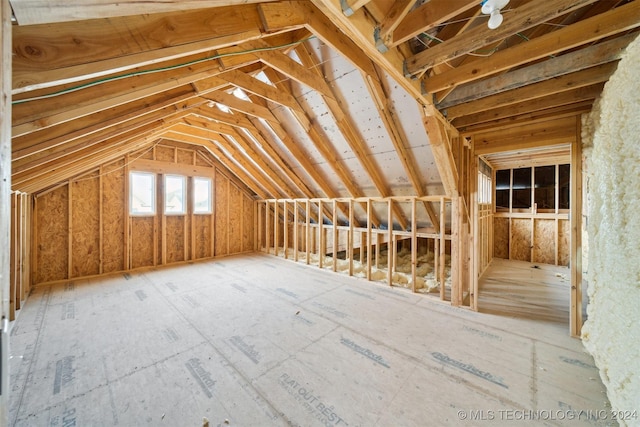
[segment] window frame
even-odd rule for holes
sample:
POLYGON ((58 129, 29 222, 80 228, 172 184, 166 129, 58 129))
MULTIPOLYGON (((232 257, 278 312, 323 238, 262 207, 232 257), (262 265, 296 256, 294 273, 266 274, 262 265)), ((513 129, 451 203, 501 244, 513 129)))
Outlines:
POLYGON ((209 215, 213 213, 213 180, 211 177, 195 176, 192 179, 192 198, 193 202, 192 207, 192 213, 195 215, 209 215), (208 211, 198 211, 196 205, 197 202, 196 197, 196 181, 208 181, 208 211))
POLYGON ((130 171, 129 176, 129 215, 137 217, 148 217, 155 216, 157 212, 157 195, 156 197, 157 189, 157 176, 154 172, 140 171, 130 171), (143 176, 151 176, 151 206, 150 204, 151 211, 149 212, 133 211, 134 207, 133 199, 134 197, 134 193, 133 189, 134 183, 134 175, 143 176))
POLYGON ((183 175, 175 174, 163 174, 163 214, 167 216, 180 216, 187 215, 188 204, 187 189, 187 177, 183 175), (168 195, 167 190, 167 181, 172 178, 179 178, 182 182, 182 210, 178 212, 179 211, 168 211, 167 208, 168 195))

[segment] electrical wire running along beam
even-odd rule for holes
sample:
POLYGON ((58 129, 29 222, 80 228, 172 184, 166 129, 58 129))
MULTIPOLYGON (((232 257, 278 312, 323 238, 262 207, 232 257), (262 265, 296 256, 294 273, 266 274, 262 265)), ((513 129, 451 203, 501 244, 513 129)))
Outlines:
POLYGON ((264 51, 270 51, 277 50, 298 45, 316 37, 311 36, 302 40, 277 46, 271 46, 240 51, 212 55, 199 59, 177 64, 171 66, 159 67, 151 69, 132 72, 114 76, 107 77, 83 84, 77 85, 47 94, 23 99, 16 100, 12 101, 12 105, 16 105, 38 100, 48 99, 80 90, 85 89, 107 83, 132 77, 156 73, 178 69, 201 63, 226 57, 235 56, 264 51))

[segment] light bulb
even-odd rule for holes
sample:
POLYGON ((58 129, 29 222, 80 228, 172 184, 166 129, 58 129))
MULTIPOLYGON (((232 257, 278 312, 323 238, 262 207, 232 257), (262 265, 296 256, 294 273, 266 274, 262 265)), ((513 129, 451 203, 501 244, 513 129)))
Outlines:
POLYGON ((496 9, 491 12, 491 16, 488 22, 488 25, 489 29, 495 29, 499 27, 503 21, 503 17, 499 9, 496 9))

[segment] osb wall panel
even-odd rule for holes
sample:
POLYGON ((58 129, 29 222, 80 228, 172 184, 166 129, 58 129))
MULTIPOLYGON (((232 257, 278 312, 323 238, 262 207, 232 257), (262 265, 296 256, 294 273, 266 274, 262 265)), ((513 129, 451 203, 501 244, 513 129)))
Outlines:
POLYGON ((195 152, 192 150, 177 149, 177 163, 187 165, 193 165, 195 152))
POLYGON ((72 261, 71 277, 80 277, 100 273, 100 180, 96 173, 92 176, 83 177, 76 181, 71 183, 72 193, 71 207, 72 225, 72 243, 71 247, 72 261))
POLYGON ((493 239, 494 243, 494 257, 499 258, 505 259, 509 259, 509 218, 504 218, 494 217, 493 229, 494 233, 493 239))
POLYGON ((531 219, 519 219, 513 218, 511 225, 511 259, 523 261, 531 261, 531 219))
POLYGON ((196 157, 196 165, 199 166, 211 167, 211 165, 207 160, 203 158, 201 154, 197 154, 196 157))
POLYGON ((121 160, 103 167, 102 187, 103 195, 102 213, 103 233, 103 238, 102 242, 103 250, 103 273, 116 271, 120 271, 124 269, 124 248, 125 196, 124 163, 125 161, 121 160))
POLYGON ((215 189, 215 228, 215 256, 227 255, 229 253, 227 244, 229 235, 228 218, 228 206, 229 202, 228 197, 228 179, 220 174, 216 174, 215 189))
POLYGON ((234 185, 229 185, 229 196, 228 200, 229 208, 229 253, 237 253, 242 252, 242 217, 243 219, 242 211, 242 192, 234 185))
POLYGON ((534 257, 533 262, 551 264, 555 264, 556 243, 555 226, 555 220, 551 219, 536 219, 534 223, 534 257))
POLYGON ((169 147, 161 145, 157 145, 155 148, 155 160, 169 162, 175 162, 175 150, 173 147, 169 147))
POLYGON ((165 235, 166 241, 166 259, 167 263, 177 262, 185 260, 184 255, 184 224, 185 220, 184 216, 166 216, 166 223, 165 235))
POLYGON ((565 266, 569 266, 570 260, 570 237, 571 239, 570 220, 559 220, 559 234, 558 238, 559 242, 558 255, 558 265, 565 266))
POLYGON ((140 159, 153 160, 154 158, 153 148, 148 147, 143 149, 136 152, 130 154, 129 157, 131 159, 140 159))
POLYGON ((244 200, 243 223, 244 226, 242 232, 243 233, 242 240, 242 251, 249 251, 253 250, 254 246, 254 231, 253 227, 254 221, 254 204, 252 199, 246 195, 243 195, 244 200))
POLYGON ((68 187, 64 186, 38 197, 37 202, 37 209, 35 213, 37 224, 36 238, 37 250, 37 257, 35 271, 35 282, 40 283, 55 280, 68 279, 68 187))
POLYGON ((153 228, 154 221, 154 217, 132 217, 130 222, 131 224, 131 268, 135 268, 153 265, 153 252, 154 232, 153 228))
POLYGON ((211 215, 194 215, 194 228, 195 250, 194 258, 203 258, 212 256, 211 251, 211 242, 210 238, 211 234, 211 215))

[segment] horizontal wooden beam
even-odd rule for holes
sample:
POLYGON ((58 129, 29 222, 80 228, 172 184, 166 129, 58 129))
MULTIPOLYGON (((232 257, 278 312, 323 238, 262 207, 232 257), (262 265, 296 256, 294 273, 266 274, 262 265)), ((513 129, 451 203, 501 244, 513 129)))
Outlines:
POLYGON ((562 119, 524 125, 513 128, 507 131, 503 130, 476 134, 473 139, 474 147, 474 152, 479 155, 511 151, 570 143, 576 138, 576 117, 570 117, 562 119))
POLYGON ((435 105, 440 109, 476 100, 487 96, 493 95, 575 72, 620 59, 628 44, 637 37, 637 34, 630 34, 566 54, 548 59, 542 62, 482 81, 457 87, 443 102, 435 105))
POLYGON ((485 26, 477 26, 458 36, 418 53, 405 61, 407 75, 416 75, 430 68, 467 54, 492 43, 500 41, 507 37, 550 20, 554 18, 571 12, 592 3, 597 0, 555 0, 551 3, 547 2, 530 2, 510 11, 508 16, 500 27, 492 30, 485 26))
POLYGON ((178 12, 187 10, 231 6, 238 6, 250 3, 258 3, 275 1, 277 0, 174 0, 148 1, 144 3, 144 8, 142 12, 139 0, 119 0, 115 3, 111 1, 99 0, 9 0, 18 24, 21 26, 93 19, 138 15, 142 13, 149 14, 155 13, 178 12))
POLYGON ((454 106, 446 109, 446 115, 450 119, 487 110, 487 109, 507 106, 560 93, 564 91, 569 91, 580 87, 584 87, 607 81, 617 66, 617 62, 601 65, 577 72, 566 75, 513 90, 490 96, 471 102, 454 106))
POLYGON ((593 85, 555 94, 542 98, 521 102, 504 107, 486 110, 476 113, 457 118, 453 120, 453 124, 460 129, 466 131, 467 127, 482 124, 486 125, 489 123, 507 119, 528 114, 534 114, 551 109, 573 104, 587 101, 591 104, 593 100, 599 96, 602 90, 603 83, 598 83, 593 85))
MULTIPOLYGON (((396 46, 422 33, 430 30, 451 19, 473 7, 479 7, 479 2, 476 0, 450 1, 452 0, 430 0, 408 14, 399 24, 397 29, 393 31, 391 39, 386 43, 388 47, 396 46)), ((386 35, 381 31, 381 35, 383 40, 387 39, 386 35)), ((385 30, 382 26, 381 30, 385 30)))
POLYGON ((501 50, 486 58, 481 58, 444 73, 422 79, 423 88, 426 93, 434 93, 471 81, 493 75, 529 62, 545 58, 551 55, 599 40, 640 26, 640 2, 634 1, 604 13, 551 32, 511 48, 501 50))
POLYGON ((13 94, 37 89, 129 72, 136 68, 182 58, 250 40, 261 38, 260 19, 256 7, 250 4, 204 11, 189 11, 176 13, 144 15, 95 20, 89 25, 81 21, 60 23, 55 25, 29 26, 13 26, 13 94))

